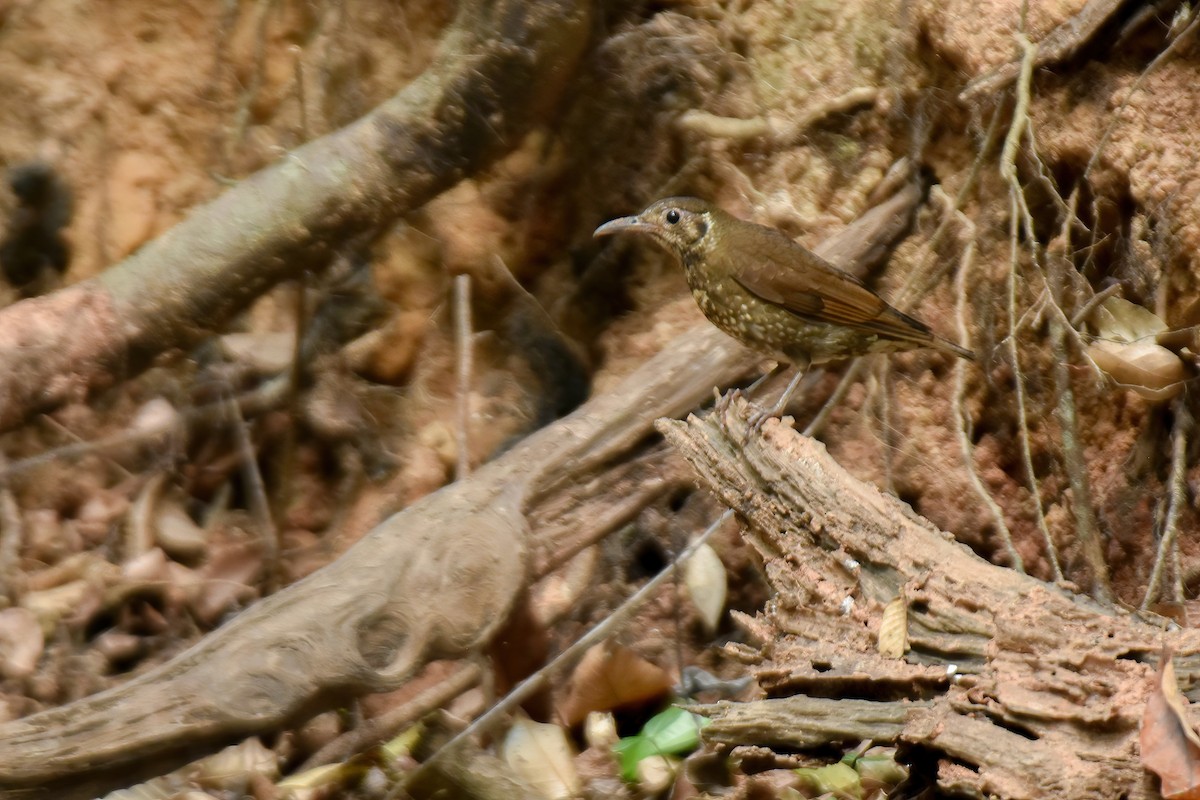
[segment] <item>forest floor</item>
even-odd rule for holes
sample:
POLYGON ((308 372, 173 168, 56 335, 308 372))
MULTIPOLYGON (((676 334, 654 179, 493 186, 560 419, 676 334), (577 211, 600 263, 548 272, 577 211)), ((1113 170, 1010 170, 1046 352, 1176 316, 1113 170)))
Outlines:
MULTIPOLYGON (((1200 308, 1200 137, 1193 13, 1185 3, 1057 2, 997 2, 865 0, 559 3, 578 7, 586 42, 534 91, 550 98, 486 166, 447 166, 451 187, 371 231, 324 244, 323 266, 262 287, 245 307, 165 343, 6 425, 0 444, 0 723, 11 723, 146 678, 263 599, 338 562, 386 518, 478 473, 591 398, 620 394, 651 358, 706 324, 671 258, 644 244, 592 240, 594 227, 665 195, 697 195, 816 248, 908 185, 921 195, 861 274, 884 297, 979 354, 970 366, 927 350, 814 370, 788 411, 792 428, 814 435, 851 480, 878 487, 988 561, 1116 609, 1139 609, 1191 630, 1200 586, 1200 466, 1191 390, 1200 308)), ((159 781, 142 796, 385 797, 402 785, 397 775, 617 609, 631 593, 665 570, 672 578, 581 660, 553 673, 521 713, 552 728, 493 729, 496 742, 546 735, 526 773, 519 754, 494 763, 493 793, 457 784, 464 796, 516 796, 508 780, 554 774, 537 796, 592 796, 922 796, 922 792, 1004 792, 1008 784, 950 780, 947 765, 921 773, 922 751, 859 747, 852 785, 795 771, 836 762, 856 746, 741 751, 735 767, 713 761, 619 758, 672 703, 773 697, 746 658, 788 602, 781 560, 747 538, 695 467, 646 429, 586 473, 590 513, 562 519, 607 529, 599 541, 521 560, 511 608, 496 608, 487 641, 429 662, 392 691, 346 690, 159 781), (700 557, 673 569, 677 555, 716 522, 700 557), (445 709, 420 745, 410 725, 435 708, 445 709)), ((70 0, 0 0, 0 159, 13 190, 0 192, 6 307, 98 278, 255 173, 278 163, 320 173, 296 149, 345 128, 421 76, 447 51, 454 10, 431 0, 119 2, 98 10, 70 0), (26 251, 37 269, 10 267, 26 251)), ((744 353, 721 367, 721 388, 745 384, 772 365, 744 353)), ((549 526, 559 505, 544 474, 527 504, 549 526)), ((99 334, 83 318, 63 320, 63 334, 82 343, 99 334)), ((449 576, 424 598, 432 615, 458 577, 449 576)), ((1195 674, 1181 669, 1183 695, 1196 700, 1195 674)), ((408 196, 373 198, 382 212, 408 196)))

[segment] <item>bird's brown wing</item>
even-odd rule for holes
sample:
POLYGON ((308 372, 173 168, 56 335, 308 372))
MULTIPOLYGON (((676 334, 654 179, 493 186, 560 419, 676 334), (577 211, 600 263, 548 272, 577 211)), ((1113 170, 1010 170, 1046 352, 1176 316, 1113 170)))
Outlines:
POLYGON ((729 250, 740 253, 741 261, 733 272, 734 279, 744 288, 761 299, 812 321, 846 326, 886 338, 930 344, 934 337, 926 325, 893 308, 856 278, 838 269, 807 249, 774 230, 759 226, 753 242, 729 250))

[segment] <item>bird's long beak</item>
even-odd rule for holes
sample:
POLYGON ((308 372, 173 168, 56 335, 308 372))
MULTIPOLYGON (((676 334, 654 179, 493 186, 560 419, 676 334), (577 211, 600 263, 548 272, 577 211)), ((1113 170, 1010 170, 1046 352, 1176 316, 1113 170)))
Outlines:
POLYGON ((628 216, 612 220, 598 227, 594 232, 593 237, 601 237, 623 232, 652 233, 656 227, 644 221, 637 216, 628 216))

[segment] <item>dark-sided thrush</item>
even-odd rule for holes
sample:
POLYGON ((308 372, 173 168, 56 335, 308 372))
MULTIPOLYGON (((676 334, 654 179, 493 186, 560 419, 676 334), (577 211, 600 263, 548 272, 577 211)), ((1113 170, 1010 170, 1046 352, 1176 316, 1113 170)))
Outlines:
POLYGON ((973 353, 933 333, 926 324, 894 308, 855 277, 839 269, 775 229, 738 219, 710 203, 691 197, 674 197, 656 201, 638 215, 615 219, 596 228, 595 237, 630 231, 650 237, 675 255, 683 265, 690 290, 704 315, 724 332, 761 353, 795 365, 796 374, 775 406, 751 418, 754 428, 771 416, 779 416, 809 366, 872 353, 886 353, 929 347, 972 360, 973 353))

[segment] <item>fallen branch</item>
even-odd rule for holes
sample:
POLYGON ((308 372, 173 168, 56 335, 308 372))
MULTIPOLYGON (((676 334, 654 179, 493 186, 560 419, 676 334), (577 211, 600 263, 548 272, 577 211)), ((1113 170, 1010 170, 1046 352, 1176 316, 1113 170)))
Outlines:
POLYGON ((144 368, 159 353, 191 344, 280 281, 322 268, 339 245, 355 235, 368 233, 416 208, 507 152, 556 99, 590 35, 591 0, 480 0, 464 3, 441 43, 441 54, 419 78, 357 122, 288 153, 273 165, 245 179, 134 254, 97 277, 46 296, 17 303, 0 312, 0 431, 15 428, 31 415, 83 398, 144 368))
MULTIPOLYGON (((531 550, 539 569, 550 569, 556 552, 578 546, 572 527, 559 525, 545 510, 588 508, 590 487, 603 486, 610 471, 621 472, 634 449, 642 446, 658 417, 678 417, 712 397, 712 390, 744 377, 755 364, 741 345, 705 324, 680 336, 608 394, 593 399, 569 416, 528 437, 499 458, 384 521, 335 562, 259 603, 175 659, 121 686, 58 708, 0 725, 0 797, 29 797, 29 786, 58 798, 89 797, 172 767, 226 742, 297 721, 355 694, 395 689, 432 659, 459 657, 483 645, 500 625, 530 576, 531 550), (545 521, 549 531, 528 531, 528 519, 545 521)), ((875 213, 850 226, 820 249, 837 250, 841 241, 896 235, 894 222, 875 213)), ((908 216, 915 208, 915 199, 893 209, 908 216)), ((617 526, 627 511, 623 509, 610 520, 617 526)))
POLYGON ((746 539, 761 552, 777 595, 768 612, 746 623, 765 648, 738 653, 757 666, 758 681, 772 698, 747 705, 724 704, 701 707, 714 721, 703 733, 708 741, 795 749, 857 742, 863 738, 912 744, 939 756, 938 781, 946 790, 1006 798, 1139 798, 1151 796, 1138 753, 1138 732, 1146 697, 1153 687, 1157 656, 1164 642, 1175 650, 1180 685, 1194 692, 1200 676, 1200 630, 1168 630, 1159 618, 1121 613, 980 558, 897 500, 850 476, 816 443, 773 421, 748 439, 745 403, 737 403, 721 417, 661 422, 658 427, 694 468, 699 478, 747 522, 746 539), (876 646, 883 608, 902 593, 907 598, 909 650, 902 659, 882 657, 876 646))

